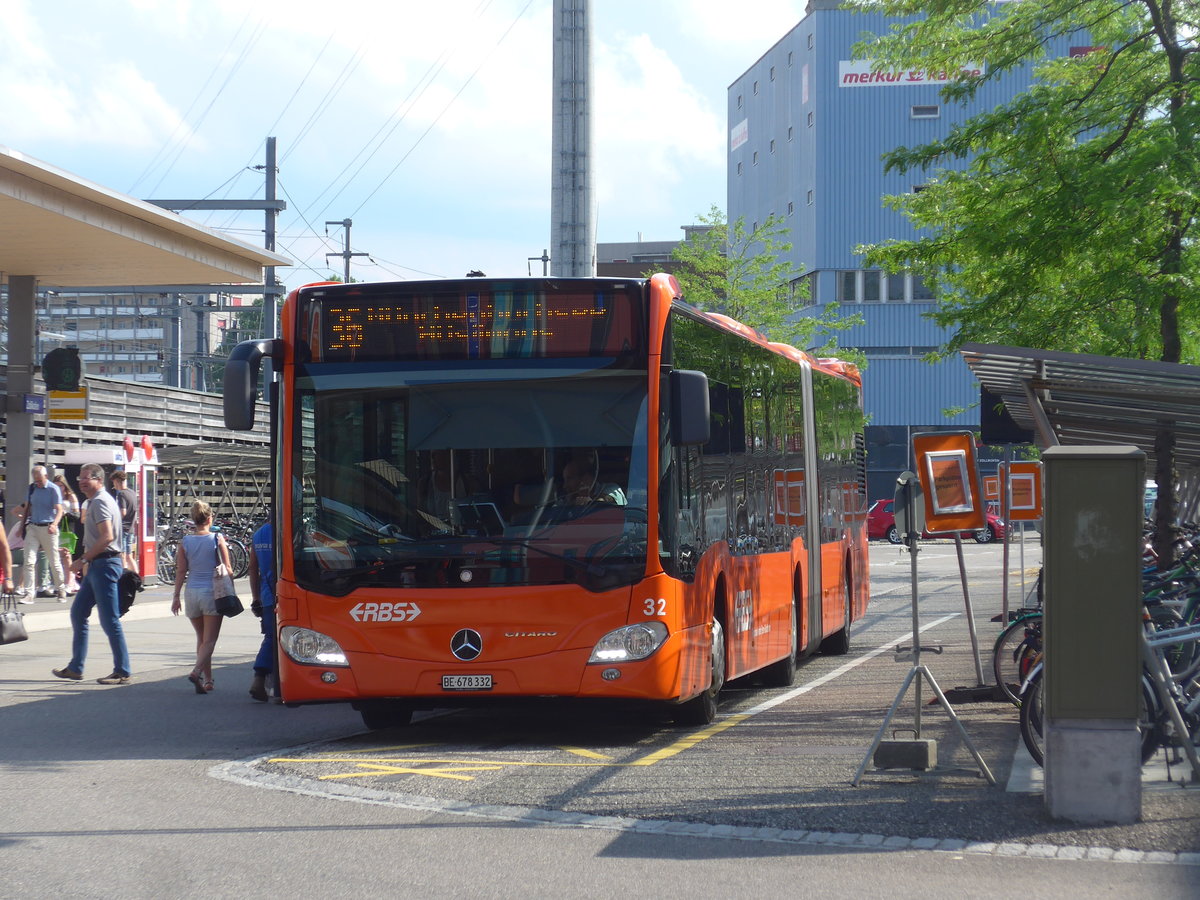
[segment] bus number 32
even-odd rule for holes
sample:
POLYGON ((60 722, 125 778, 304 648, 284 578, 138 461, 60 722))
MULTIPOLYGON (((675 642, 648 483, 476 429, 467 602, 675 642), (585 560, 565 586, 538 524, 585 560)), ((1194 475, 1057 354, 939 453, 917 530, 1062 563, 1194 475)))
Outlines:
POLYGON ((648 598, 644 600, 644 615, 650 617, 655 616, 662 617, 666 615, 666 611, 667 601, 663 598, 648 598))

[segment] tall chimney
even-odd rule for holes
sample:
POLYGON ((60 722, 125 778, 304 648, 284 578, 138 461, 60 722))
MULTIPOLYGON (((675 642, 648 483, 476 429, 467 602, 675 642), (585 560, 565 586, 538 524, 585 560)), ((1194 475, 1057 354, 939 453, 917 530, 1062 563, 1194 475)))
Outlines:
POLYGON ((550 268, 552 276, 593 276, 595 272, 595 205, 592 181, 592 136, 590 100, 592 75, 590 51, 590 0, 554 0, 553 15, 554 42, 553 63, 552 183, 551 261, 550 268))

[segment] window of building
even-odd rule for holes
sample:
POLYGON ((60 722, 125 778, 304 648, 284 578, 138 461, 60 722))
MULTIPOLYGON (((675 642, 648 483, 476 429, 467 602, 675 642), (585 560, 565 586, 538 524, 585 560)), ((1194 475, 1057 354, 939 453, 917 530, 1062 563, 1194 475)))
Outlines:
POLYGON ((752 165, 757 166, 758 162, 758 152, 754 150, 752 157, 752 165))
POLYGON ((889 303, 903 303, 905 300, 905 283, 907 279, 907 275, 903 274, 891 274, 886 276, 886 301, 889 303))
POLYGON ((835 300, 840 303, 859 303, 857 293, 857 271, 850 271, 840 271, 836 273, 835 300))
POLYGON ((757 80, 753 82, 752 90, 753 88, 753 95, 757 95, 759 91, 759 84, 757 80))
POLYGON ((787 139, 790 143, 793 139, 793 132, 794 130, 792 126, 789 126, 787 130, 787 139))
POLYGON ((916 194, 921 192, 926 189, 927 185, 923 184, 913 184, 912 187, 912 193, 916 194))
POLYGON ((807 45, 808 49, 812 49, 814 45, 814 36, 811 32, 807 36, 807 45))
POLYGON ((933 295, 931 290, 925 283, 924 279, 916 275, 911 276, 912 290, 912 300, 915 302, 929 301, 933 299, 933 295))
POLYGON ((740 110, 743 105, 743 97, 739 93, 736 100, 736 108, 740 110))
POLYGON ((787 64, 790 68, 793 64, 793 54, 790 50, 787 55, 787 64))
POLYGON ((862 302, 867 303, 879 303, 881 299, 881 270, 863 270, 863 285, 862 302))
POLYGON ((814 201, 814 191, 810 189, 807 191, 806 200, 808 205, 813 205, 814 201))
POLYGON ((787 205, 787 213, 789 216, 793 214, 794 210, 794 202, 789 201, 787 205))
POLYGON ((769 152, 774 154, 775 150, 775 140, 771 139, 769 143, 769 152))
POLYGON ((936 105, 912 105, 910 114, 912 119, 933 119, 940 118, 940 106, 936 105))
POLYGON ((769 80, 773 82, 775 79, 775 67, 771 66, 769 69, 769 80))
POLYGON ((742 173, 743 165, 741 161, 738 161, 736 168, 736 173, 739 177, 742 173))
POLYGON ((807 126, 811 128, 814 123, 814 112, 810 110, 807 114, 807 126))

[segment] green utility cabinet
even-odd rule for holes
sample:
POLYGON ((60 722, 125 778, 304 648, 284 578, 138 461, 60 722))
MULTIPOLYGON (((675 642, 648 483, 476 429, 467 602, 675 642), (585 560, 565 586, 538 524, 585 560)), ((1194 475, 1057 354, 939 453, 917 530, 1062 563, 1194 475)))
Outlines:
POLYGON ((1056 446, 1043 453, 1045 487, 1043 573, 1044 582, 1045 718, 1054 720, 1119 719, 1137 721, 1140 701, 1141 560, 1145 453, 1132 446, 1056 446))

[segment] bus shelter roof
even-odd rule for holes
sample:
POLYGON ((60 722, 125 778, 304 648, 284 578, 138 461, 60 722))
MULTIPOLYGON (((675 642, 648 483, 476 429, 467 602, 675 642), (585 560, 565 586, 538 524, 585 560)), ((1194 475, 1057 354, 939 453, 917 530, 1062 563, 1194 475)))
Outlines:
POLYGON ((253 246, 190 221, 154 205, 111 190, 7 147, 0 146, 0 274, 35 276, 41 286, 158 284, 184 282, 198 284, 260 282, 264 266, 290 266, 288 257, 253 246))
POLYGON ((1040 448, 1056 445, 1134 445, 1148 454, 1147 472, 1153 472, 1156 432, 1165 425, 1176 433, 1178 469, 1200 472, 1200 367, 1151 361, 968 342, 959 351, 981 384, 1004 401, 1005 407, 1019 425, 1034 431, 1040 448))

